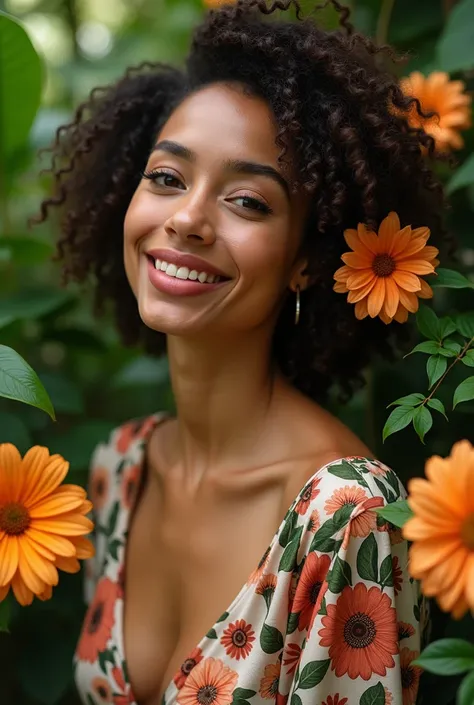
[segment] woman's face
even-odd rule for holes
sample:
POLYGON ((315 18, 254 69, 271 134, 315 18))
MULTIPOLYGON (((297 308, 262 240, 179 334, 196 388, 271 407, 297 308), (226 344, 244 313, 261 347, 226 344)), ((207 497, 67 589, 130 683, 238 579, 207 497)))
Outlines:
POLYGON ((266 325, 273 329, 286 289, 302 280, 297 276, 304 264, 296 262, 307 206, 302 197, 290 195, 288 176, 278 164, 279 147, 274 144, 278 128, 265 101, 244 95, 242 90, 214 83, 185 99, 172 114, 162 129, 146 166, 145 173, 129 205, 124 224, 124 259, 127 276, 138 303, 141 319, 151 329, 175 335, 197 334, 203 332, 233 333, 266 325))

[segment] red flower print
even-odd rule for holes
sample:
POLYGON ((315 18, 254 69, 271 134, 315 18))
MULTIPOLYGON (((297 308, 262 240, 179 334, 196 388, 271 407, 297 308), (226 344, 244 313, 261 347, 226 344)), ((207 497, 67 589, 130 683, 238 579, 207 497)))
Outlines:
POLYGON ((255 590, 256 594, 262 595, 264 597, 268 610, 269 608, 275 591, 277 586, 277 576, 273 574, 263 575, 260 580, 255 590))
POLYGON ((89 491, 90 499, 95 510, 99 510, 103 508, 107 502, 110 491, 110 471, 106 468, 102 466, 97 466, 92 469, 89 481, 89 491))
POLYGON ((121 490, 122 502, 125 508, 130 509, 133 507, 137 496, 140 478, 141 467, 138 464, 127 468, 124 472, 122 477, 121 490))
POLYGON ((405 646, 400 653, 400 659, 402 686, 403 705, 415 705, 417 697, 419 682, 422 671, 421 667, 411 665, 414 660, 420 655, 417 651, 412 651, 405 646))
POLYGON ((388 467, 379 461, 374 460, 372 461, 366 461, 364 464, 369 471, 372 475, 385 477, 389 469, 388 467))
POLYGON ((247 582, 249 584, 253 584, 258 583, 264 572, 269 560, 270 547, 268 547, 261 559, 257 567, 251 574, 247 582))
POLYGON ((310 552, 307 557, 297 587, 292 609, 294 613, 300 613, 299 617, 298 626, 299 630, 301 631, 309 627, 321 587, 327 575, 331 561, 329 555, 323 555, 318 557, 316 553, 310 552))
POLYGON ((321 638, 319 645, 329 647, 329 655, 332 661, 331 666, 338 678, 346 674, 352 679, 360 677, 368 681, 374 673, 385 677, 388 668, 396 666, 392 655, 398 654, 398 641, 396 611, 392 606, 390 598, 377 587, 373 586, 369 589, 362 583, 358 583, 354 588, 347 586, 343 589, 336 603, 327 605, 327 615, 322 617, 323 628, 318 632, 321 638))
POLYGON ((286 673, 289 675, 295 673, 298 664, 301 656, 301 649, 299 645, 295 643, 289 643, 286 647, 283 656, 283 665, 290 666, 286 673))
POLYGON ((319 592, 319 594, 313 611, 308 629, 307 636, 308 640, 310 638, 315 619, 318 614, 321 607, 322 602, 328 589, 328 585, 327 581, 324 581, 319 592))
POLYGON ((126 682, 124 674, 122 670, 116 666, 112 670, 112 676, 118 687, 119 692, 114 692, 112 701, 114 705, 131 705, 134 700, 131 690, 130 685, 126 682))
POLYGON ((341 698, 340 697, 338 693, 333 696, 329 695, 328 697, 327 695, 326 701, 323 701, 322 705, 346 705, 349 699, 345 697, 341 698))
POLYGON ((403 573, 401 568, 399 564, 399 560, 397 556, 392 556, 392 568, 393 580, 395 595, 399 594, 402 588, 403 582, 403 573))
POLYGON ((319 513, 316 509, 311 513, 307 528, 309 532, 314 533, 319 529, 320 525, 320 520, 319 513))
POLYGON ((105 678, 99 676, 92 679, 92 689, 94 697, 100 700, 101 703, 112 703, 112 691, 111 687, 109 683, 105 678))
POLYGON ((221 660, 209 657, 204 659, 196 665, 188 676, 184 685, 177 695, 177 701, 179 705, 230 705, 232 701, 232 694, 237 684, 238 674, 224 664, 221 660))
POLYGON ((102 578, 98 584, 95 596, 87 611, 80 638, 77 649, 79 659, 93 664, 97 661, 99 652, 105 650, 115 621, 114 612, 115 604, 117 597, 117 585, 108 578, 102 578))
POLYGON ((226 654, 238 660, 241 658, 245 659, 249 654, 253 647, 252 641, 255 641, 255 632, 252 630, 252 626, 248 624, 243 620, 238 620, 232 624, 225 630, 221 639, 221 643, 226 649, 226 654))
POLYGON ((320 484, 320 479, 313 479, 308 483, 300 494, 300 498, 295 506, 295 510, 298 514, 303 515, 306 513, 312 500, 316 498, 320 492, 318 488, 319 482, 320 484))
POLYGON ((122 425, 118 431, 116 442, 117 451, 122 454, 126 453, 133 442, 138 439, 142 439, 146 438, 150 430, 155 426, 156 422, 155 417, 151 416, 145 419, 134 420, 122 425))
POLYGON ((410 637, 415 634, 415 628, 410 624, 399 620, 398 625, 398 636, 399 642, 410 637))
POLYGON ((277 697, 278 691, 281 668, 281 664, 279 660, 276 664, 270 664, 265 666, 263 679, 261 679, 259 691, 262 698, 267 699, 274 699, 277 697))
POLYGON ((182 688, 188 676, 193 669, 203 658, 201 648, 195 648, 185 660, 182 664, 179 670, 174 677, 174 682, 178 690, 182 688))
POLYGON ((349 526, 350 535, 357 537, 365 537, 376 528, 377 515, 373 512, 368 510, 376 506, 381 506, 384 501, 380 498, 369 498, 360 487, 345 486, 345 487, 336 489, 330 498, 325 504, 325 511, 329 514, 333 514, 338 510, 347 505, 352 505, 355 510, 351 519, 349 526))

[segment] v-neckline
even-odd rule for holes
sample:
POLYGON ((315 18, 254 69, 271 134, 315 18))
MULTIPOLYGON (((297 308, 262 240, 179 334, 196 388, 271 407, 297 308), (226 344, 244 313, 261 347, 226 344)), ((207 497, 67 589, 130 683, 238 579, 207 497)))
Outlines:
MULTIPOLYGON (((307 480, 290 505, 273 536, 269 545, 260 559, 260 564, 264 558, 269 560, 289 514, 293 509, 305 487, 322 471, 329 466, 342 460, 341 459, 329 462, 321 467, 307 480)), ((149 418, 156 420, 144 436, 135 442, 141 444, 141 457, 138 462, 140 468, 139 485, 143 480, 143 474, 146 470, 146 456, 147 444, 153 431, 157 428, 159 424, 172 416, 166 412, 152 414, 149 418)), ((219 625, 220 617, 224 614, 230 615, 253 585, 250 580, 251 573, 229 606, 219 615, 214 623, 195 646, 194 650, 202 648, 209 633, 219 625)), ((124 671, 128 673, 128 663, 125 652, 125 604, 126 594, 124 586, 122 598, 118 607, 120 616, 119 623, 121 627, 117 635, 118 647, 121 657, 124 671)), ((173 674, 170 682, 162 692, 161 705, 166 705, 170 702, 171 694, 175 694, 178 690, 174 680, 176 674, 173 674)), ((123 524, 122 535, 127 536, 130 524, 130 518, 136 509, 137 501, 134 506, 127 510, 126 520, 123 524)), ((123 584, 125 587, 125 579, 127 555, 127 541, 125 540, 121 563, 118 569, 123 571, 124 578, 123 584)), ((134 695, 132 686, 129 682, 131 700, 129 705, 139 705, 134 695)))

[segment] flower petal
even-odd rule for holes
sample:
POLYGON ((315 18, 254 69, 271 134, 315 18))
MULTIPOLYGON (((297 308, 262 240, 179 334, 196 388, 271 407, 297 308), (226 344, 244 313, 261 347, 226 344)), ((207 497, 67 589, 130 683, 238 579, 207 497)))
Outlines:
POLYGON ((400 221, 398 215, 393 210, 382 221, 378 229, 380 251, 391 255, 395 242, 396 237, 400 231, 400 221))
POLYGON ((51 456, 47 453, 47 449, 36 446, 28 450, 23 462, 28 468, 28 489, 24 497, 25 504, 29 506, 34 505, 37 501, 50 494, 60 485, 66 476, 69 468, 69 463, 61 456, 57 454, 51 456))
POLYGON ((379 277, 376 283, 368 297, 368 313, 371 318, 377 317, 384 304, 386 290, 385 285, 385 280, 379 277))
POLYGON ((35 568, 42 559, 36 554, 39 560, 35 560, 35 558, 27 548, 25 549, 24 543, 20 544, 19 569, 20 574, 27 587, 35 594, 39 594, 44 590, 46 583, 41 579, 39 575, 33 567, 31 561, 33 561, 35 568))
POLYGON ((54 494, 49 497, 45 497, 37 502, 36 502, 34 507, 29 510, 30 518, 52 517, 56 515, 65 513, 79 508, 85 500, 79 495, 61 493, 60 495, 56 496, 54 494))
POLYGON ((417 292, 417 296, 422 299, 429 299, 433 297, 433 291, 432 289, 427 282, 422 279, 420 279, 421 287, 421 291, 417 292))
POLYGON ((42 531, 30 526, 26 531, 25 534, 44 547, 58 555, 66 557, 70 557, 75 555, 75 547, 73 541, 64 537, 42 531))
POLYGON ((432 264, 426 260, 418 259, 408 259, 406 260, 398 260, 396 264, 397 269, 395 270, 398 272, 410 272, 414 274, 421 275, 425 275, 434 273, 434 268, 432 264))
POLYGON ((27 586, 21 576, 18 570, 13 578, 11 585, 16 599, 20 605, 25 606, 29 605, 33 602, 34 593, 27 586))
POLYGON ((400 288, 399 293, 400 302, 410 313, 414 313, 418 310, 419 306, 418 299, 416 293, 408 292, 404 289, 400 288))
POLYGON ((373 254, 359 238, 357 230, 353 229, 348 229, 344 231, 344 237, 347 244, 354 252, 359 252, 364 255, 372 259, 373 258, 373 254))
POLYGON ((359 238, 363 245, 374 255, 378 254, 380 251, 380 245, 379 240, 375 232, 368 230, 364 224, 359 224, 357 230, 359 238))
POLYGON ((385 286, 386 290, 385 295, 385 311, 388 317, 392 318, 395 314, 397 310, 400 301, 399 290, 394 280, 390 276, 385 278, 385 286))
POLYGON ((57 557, 56 562, 56 567, 61 570, 68 573, 73 574, 79 572, 80 568, 79 562, 76 557, 69 558, 57 557))
POLYGON ((409 551, 410 563, 410 568, 419 575, 427 571, 433 567, 438 563, 446 559, 460 547, 460 540, 445 540, 441 541, 437 538, 424 541, 419 541, 412 544, 409 551))
POLYGON ((372 269, 371 268, 363 270, 357 270, 354 272, 347 278, 346 285, 349 290, 357 289, 366 287, 369 283, 375 283, 376 276, 372 269))
POLYGON ((10 582, 18 567, 19 554, 18 539, 16 536, 7 536, 0 541, 0 586, 4 586, 10 582))
POLYGON ((367 298, 365 298, 355 304, 355 315, 358 320, 362 320, 368 316, 367 302, 367 298))
POLYGON ((404 289, 410 292, 416 292, 420 290, 421 286, 420 279, 414 274, 396 269, 391 275, 399 287, 404 289))
POLYGON ((77 536, 86 534, 92 531, 94 526, 92 521, 81 515, 76 514, 68 519, 41 519, 36 519, 32 521, 32 528, 49 533, 67 536, 77 536))
POLYGON ((350 267, 356 269, 366 269, 371 267, 373 261, 374 260, 370 258, 358 253, 352 252, 342 254, 341 258, 344 263, 350 267))
MULTIPOLYGON (((407 247, 408 248, 411 246, 412 240, 412 233, 411 226, 406 226, 395 236, 395 240, 392 247, 391 256, 395 259, 406 256, 407 247)), ((421 240, 419 249, 423 248, 423 243, 421 240)), ((418 248, 413 251, 418 251, 418 248)))
POLYGON ((355 303, 361 300, 367 296, 370 292, 374 286, 377 280, 378 279, 374 276, 372 280, 367 285, 363 287, 349 292, 348 299, 348 303, 355 303))
POLYGON ((3 442, 0 446, 0 464, 2 479, 0 486, 0 498, 1 502, 18 501, 18 489, 21 482, 22 463, 22 459, 18 449, 12 444, 3 442))
MULTIPOLYGON (((59 579, 56 568, 52 562, 43 558, 35 549, 32 541, 25 537, 25 540, 22 540, 20 546, 20 559, 19 564, 20 572, 28 586, 28 582, 31 578, 30 571, 36 575, 45 585, 57 585, 59 579)), ((41 591, 36 592, 33 588, 33 581, 29 586, 38 595, 41 591)))
POLYGON ((405 323, 408 319, 408 312, 406 308, 401 304, 400 304, 394 317, 394 321, 395 320, 399 323, 405 323))
POLYGON ((95 549, 94 545, 90 540, 83 537, 72 537, 71 540, 73 543, 76 550, 76 557, 79 559, 88 559, 94 557, 95 553, 95 549))

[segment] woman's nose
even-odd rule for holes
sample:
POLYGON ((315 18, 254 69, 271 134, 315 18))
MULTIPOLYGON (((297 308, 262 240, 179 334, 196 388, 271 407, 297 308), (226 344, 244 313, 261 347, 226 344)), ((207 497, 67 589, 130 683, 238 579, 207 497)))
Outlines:
POLYGON ((206 244, 212 244, 215 240, 215 232, 214 228, 205 212, 203 204, 189 203, 180 208, 165 222, 164 227, 168 235, 173 238, 179 238, 185 240, 192 240, 206 244))

